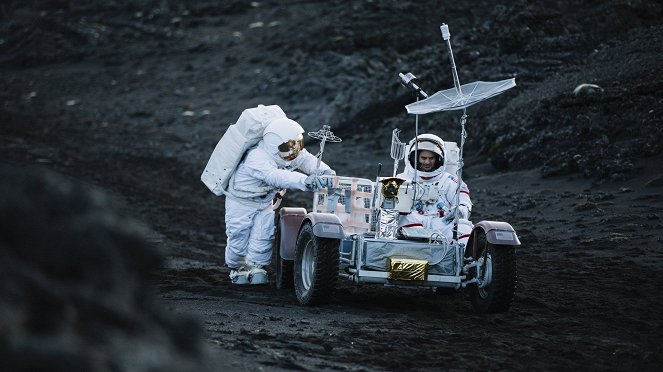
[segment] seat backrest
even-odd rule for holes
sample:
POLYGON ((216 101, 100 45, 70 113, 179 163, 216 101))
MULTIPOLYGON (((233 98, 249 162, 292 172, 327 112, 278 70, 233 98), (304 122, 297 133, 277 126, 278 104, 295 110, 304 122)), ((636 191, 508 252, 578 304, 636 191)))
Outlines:
POLYGON ((338 216, 343 226, 345 235, 359 234, 369 232, 372 225, 372 214, 373 182, 367 179, 337 176, 334 179, 332 188, 317 190, 314 194, 312 211, 320 213, 332 213, 338 216))

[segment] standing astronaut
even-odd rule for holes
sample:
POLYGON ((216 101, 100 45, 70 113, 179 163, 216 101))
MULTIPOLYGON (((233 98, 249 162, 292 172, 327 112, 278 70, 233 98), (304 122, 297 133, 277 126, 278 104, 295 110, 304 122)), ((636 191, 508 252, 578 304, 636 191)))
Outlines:
POLYGON ((457 207, 459 215, 457 239, 459 243, 466 244, 473 227, 469 219, 472 206, 469 189, 465 183, 461 183, 458 203, 456 207, 455 199, 458 181, 455 176, 445 171, 445 144, 441 138, 432 134, 422 134, 408 142, 404 172, 396 176, 406 180, 415 180, 421 187, 413 203, 410 214, 400 216, 399 227, 421 227, 438 231, 444 234, 447 239, 451 240, 453 236, 453 228, 454 214, 457 207), (415 161, 418 168, 415 173, 415 161))
POLYGON ((268 278, 264 267, 270 264, 272 253, 272 244, 274 237, 274 211, 271 203, 281 189, 295 189, 305 191, 315 191, 319 188, 331 186, 330 176, 335 176, 335 172, 322 161, 318 169, 318 158, 304 149, 303 138, 303 129, 295 120, 280 118, 273 121, 264 129, 262 138, 255 147, 249 150, 231 177, 226 194, 225 209, 225 218, 227 241, 225 256, 226 265, 231 269, 230 278, 233 284, 267 284, 268 278), (293 171, 299 170, 305 173, 293 171))

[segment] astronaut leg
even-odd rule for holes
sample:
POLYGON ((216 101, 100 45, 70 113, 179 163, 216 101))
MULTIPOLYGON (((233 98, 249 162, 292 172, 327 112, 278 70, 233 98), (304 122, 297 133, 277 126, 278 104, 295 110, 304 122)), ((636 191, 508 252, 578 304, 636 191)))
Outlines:
POLYGON ((274 211, 270 204, 267 207, 257 213, 253 219, 253 225, 248 242, 248 250, 246 258, 247 266, 249 272, 248 276, 251 284, 267 284, 268 280, 267 273, 264 268, 270 264, 272 253, 275 225, 274 227, 274 211))
POLYGON ((458 224, 458 242, 463 244, 467 247, 467 242, 469 238, 473 228, 473 223, 470 221, 466 219, 459 219, 458 224))
POLYGON ((401 215, 399 219, 399 227, 424 227, 425 223, 425 216, 418 214, 415 212, 404 215, 401 215))
POLYGON ((225 259, 226 265, 231 269, 230 278, 234 284, 249 284, 248 271, 246 268, 245 260, 247 253, 249 240, 253 224, 253 220, 258 211, 254 208, 248 207, 232 199, 226 198, 225 203, 225 218, 227 241, 225 253, 225 259))
MULTIPOLYGON (((466 245, 470 235, 473 228, 472 222, 466 219, 458 219, 457 240, 458 242, 466 245)), ((453 223, 448 223, 441 218, 435 218, 431 224, 433 229, 441 231, 449 240, 453 239, 453 223)))
POLYGON ((430 220, 430 224, 429 228, 439 232, 446 238, 449 243, 453 240, 453 223, 449 223, 441 217, 435 217, 430 220))

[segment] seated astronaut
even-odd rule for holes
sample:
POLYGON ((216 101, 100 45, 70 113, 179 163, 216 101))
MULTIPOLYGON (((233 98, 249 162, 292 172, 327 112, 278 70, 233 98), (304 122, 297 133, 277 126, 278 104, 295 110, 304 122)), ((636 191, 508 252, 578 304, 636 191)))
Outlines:
POLYGON ((398 224, 399 228, 421 228, 433 230, 445 237, 449 242, 453 238, 453 234, 455 214, 458 213, 457 241, 466 244, 474 224, 469 220, 472 206, 469 189, 465 183, 461 182, 457 201, 456 197, 457 191, 459 185, 456 176, 445 171, 445 144, 441 138, 433 134, 422 134, 408 142, 404 171, 396 176, 398 179, 407 180, 417 185, 409 213, 400 213, 398 224))

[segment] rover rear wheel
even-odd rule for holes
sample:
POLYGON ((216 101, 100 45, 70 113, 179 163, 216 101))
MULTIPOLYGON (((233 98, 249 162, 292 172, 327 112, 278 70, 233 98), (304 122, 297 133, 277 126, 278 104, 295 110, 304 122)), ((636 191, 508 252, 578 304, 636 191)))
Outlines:
POLYGON ((482 231, 476 235, 477 255, 474 259, 479 263, 480 269, 480 274, 477 278, 477 269, 472 269, 469 273, 478 279, 478 283, 469 286, 469 293, 474 310, 479 313, 497 313, 504 312, 508 310, 514 296, 517 279, 517 275, 515 247, 507 245, 495 245, 488 242, 486 238, 485 233, 482 231))

